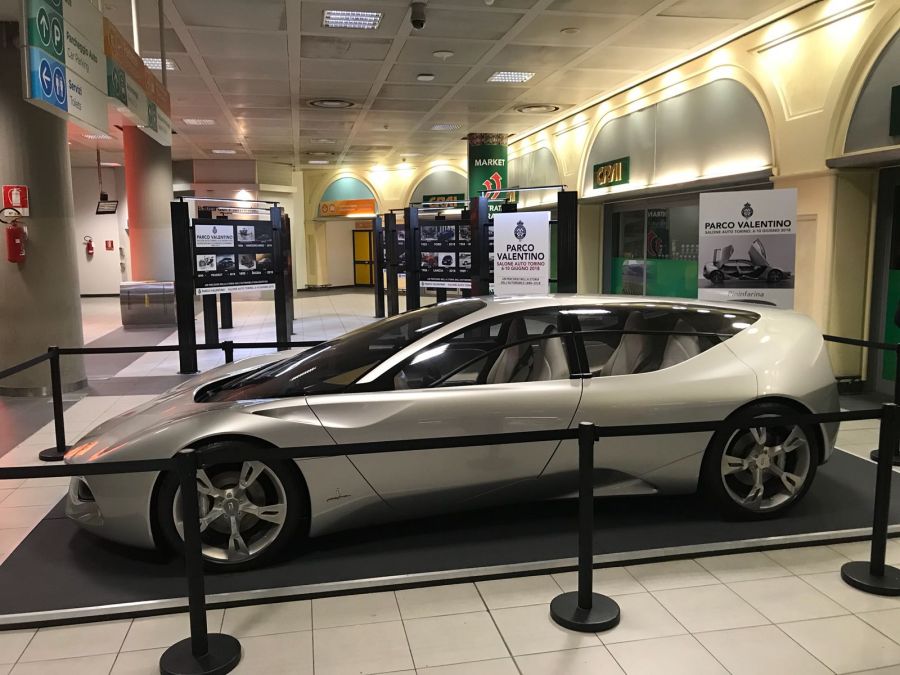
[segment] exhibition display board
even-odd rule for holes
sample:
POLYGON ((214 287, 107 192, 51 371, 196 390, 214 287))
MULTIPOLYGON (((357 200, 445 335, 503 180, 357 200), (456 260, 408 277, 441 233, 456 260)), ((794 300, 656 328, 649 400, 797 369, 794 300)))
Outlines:
POLYGON ((268 290, 275 290, 275 272, 273 256, 273 231, 271 221, 252 221, 197 218, 193 220, 195 265, 194 274, 195 291, 197 295, 268 290))
POLYGON ((493 232, 494 236, 493 259, 493 291, 495 295, 523 295, 548 293, 550 276, 550 211, 518 213, 501 213, 494 216, 493 232))
POLYGON ((419 283, 422 288, 467 289, 471 288, 472 246, 469 222, 444 220, 420 223, 418 230, 419 242, 419 283))

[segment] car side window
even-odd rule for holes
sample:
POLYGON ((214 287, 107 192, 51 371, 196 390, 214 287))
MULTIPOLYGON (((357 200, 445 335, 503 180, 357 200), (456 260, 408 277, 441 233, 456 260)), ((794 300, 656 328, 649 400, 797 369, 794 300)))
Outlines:
POLYGON ((507 315, 468 327, 422 350, 400 367, 393 377, 393 389, 407 389, 568 379, 570 375, 569 360, 569 337, 560 335, 562 329, 560 312, 556 308, 507 315))

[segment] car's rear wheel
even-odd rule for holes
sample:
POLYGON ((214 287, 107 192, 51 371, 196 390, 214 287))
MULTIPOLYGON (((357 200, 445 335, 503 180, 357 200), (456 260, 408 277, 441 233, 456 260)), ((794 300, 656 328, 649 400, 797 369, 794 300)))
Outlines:
MULTIPOLYGON (((762 519, 776 517, 794 506, 808 491, 814 479, 820 453, 818 436, 812 427, 801 425, 787 425, 776 427, 749 427, 715 434, 706 453, 701 470, 700 487, 726 517, 738 519, 762 519)), ((741 417, 789 416, 798 412, 789 406, 776 402, 762 402, 740 410, 741 417)))
POLYGON ((725 276, 723 272, 719 270, 715 270, 710 273, 709 278, 710 281, 715 284, 722 284, 725 280, 725 276))
MULTIPOLYGON (((279 555, 290 542, 296 542, 308 517, 308 500, 303 483, 294 467, 288 462, 249 461, 235 464, 212 465, 198 471, 197 483, 203 556, 209 566, 237 571, 263 565, 279 555)), ((176 475, 167 475, 162 479, 156 502, 156 511, 160 533, 172 549, 179 550, 183 547, 183 515, 180 485, 176 475)), ((231 448, 249 449, 255 447, 247 443, 212 443, 207 450, 226 445, 231 448)))
POLYGON ((775 269, 771 269, 768 274, 767 279, 769 283, 780 283, 784 279, 784 275, 782 271, 775 269))

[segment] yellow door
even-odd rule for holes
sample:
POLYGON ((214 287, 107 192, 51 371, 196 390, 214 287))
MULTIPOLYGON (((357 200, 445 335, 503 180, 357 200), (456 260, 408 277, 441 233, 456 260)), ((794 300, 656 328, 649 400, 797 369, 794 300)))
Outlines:
POLYGON ((374 279, 373 274, 374 270, 372 244, 372 230, 353 230, 353 247, 354 281, 355 285, 370 286, 374 285, 374 279))

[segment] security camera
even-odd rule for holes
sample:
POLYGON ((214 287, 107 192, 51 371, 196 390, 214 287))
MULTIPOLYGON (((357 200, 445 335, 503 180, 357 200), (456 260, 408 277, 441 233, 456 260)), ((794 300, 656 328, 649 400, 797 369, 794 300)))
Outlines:
POLYGON ((425 27, 426 19, 425 9, 426 7, 426 2, 419 0, 415 0, 410 4, 411 12, 410 22, 414 29, 420 30, 425 27))

